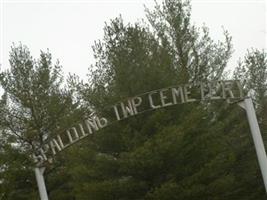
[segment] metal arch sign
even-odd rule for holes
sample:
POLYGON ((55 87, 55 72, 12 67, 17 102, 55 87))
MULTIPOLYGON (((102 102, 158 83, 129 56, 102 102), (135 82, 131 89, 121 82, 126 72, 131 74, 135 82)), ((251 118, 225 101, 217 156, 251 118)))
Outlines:
POLYGON ((188 84, 164 88, 144 93, 127 99, 109 107, 108 112, 111 116, 109 118, 97 115, 96 113, 89 118, 62 133, 57 135, 35 152, 33 156, 36 163, 42 163, 49 160, 56 155, 71 145, 107 126, 113 123, 147 111, 180 104, 200 101, 215 100, 239 100, 243 99, 243 94, 241 85, 238 80, 227 80, 223 81, 220 81, 204 83, 204 82, 192 84, 188 84))

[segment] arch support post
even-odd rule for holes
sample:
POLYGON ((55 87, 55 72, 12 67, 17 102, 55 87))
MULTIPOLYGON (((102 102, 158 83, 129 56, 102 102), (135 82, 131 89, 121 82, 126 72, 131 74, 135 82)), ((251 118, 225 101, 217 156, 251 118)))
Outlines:
POLYGON ((45 167, 35 167, 35 170, 34 168, 37 183, 40 197, 40 200, 48 200, 48 197, 45 184, 44 178, 43 174, 44 176, 45 167))
POLYGON ((251 98, 247 98, 240 102, 238 103, 240 107, 244 108, 246 111, 247 116, 251 132, 257 155, 258 161, 263 179, 264 184, 266 193, 267 193, 267 158, 265 149, 263 141, 258 122, 256 116, 256 114, 253 103, 251 98))

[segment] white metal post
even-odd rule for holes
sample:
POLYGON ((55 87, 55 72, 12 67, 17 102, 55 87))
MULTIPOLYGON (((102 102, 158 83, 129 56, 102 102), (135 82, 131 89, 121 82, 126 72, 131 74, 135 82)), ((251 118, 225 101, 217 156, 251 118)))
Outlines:
POLYGON ((238 104, 246 110, 246 111, 249 124, 256 151, 259 164, 263 179, 265 187, 266 193, 267 191, 267 160, 266 153, 262 137, 260 131, 254 108, 253 103, 251 98, 247 98, 242 102, 238 104))
POLYGON ((37 167, 34 169, 37 183, 40 196, 40 199, 43 200, 48 200, 48 197, 45 184, 44 177, 43 175, 45 170, 45 167, 40 167, 42 168, 37 167))

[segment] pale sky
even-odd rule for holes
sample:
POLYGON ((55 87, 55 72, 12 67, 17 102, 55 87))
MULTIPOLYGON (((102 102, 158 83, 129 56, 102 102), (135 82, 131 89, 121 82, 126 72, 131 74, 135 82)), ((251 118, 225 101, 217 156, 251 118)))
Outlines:
MULTIPOLYGON (((104 23, 121 14, 125 22, 133 22, 145 18, 144 3, 148 8, 152 8, 154 4, 154 0, 89 0, 77 1, 67 0, 63 1, 41 0, 30 1, 20 0, 0 0, 1 4, 0 12, 1 16, 0 36, 0 61, 3 70, 8 67, 8 53, 13 42, 17 44, 20 42, 29 47, 33 57, 38 58, 40 51, 48 48, 52 54, 54 60, 58 59, 63 67, 66 76, 69 72, 74 73, 85 79, 89 66, 94 63, 91 47, 95 40, 102 39, 104 23)), ((223 31, 222 26, 229 31, 233 38, 234 52, 233 56, 229 63, 228 67, 232 69, 236 64, 239 57, 243 57, 248 48, 266 49, 266 2, 263 0, 192 0, 192 22, 199 26, 205 23, 210 29, 211 36, 214 40, 223 39, 223 31)))

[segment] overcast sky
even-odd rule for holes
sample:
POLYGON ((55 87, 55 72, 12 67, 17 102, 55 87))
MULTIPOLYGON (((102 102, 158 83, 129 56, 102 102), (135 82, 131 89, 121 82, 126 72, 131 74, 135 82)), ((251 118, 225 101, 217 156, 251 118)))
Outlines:
MULTIPOLYGON (((84 79, 89 66, 94 63, 91 47, 95 40, 101 39, 103 35, 104 22, 121 14, 123 18, 126 22, 134 22, 141 18, 145 18, 144 7, 144 3, 148 8, 152 8, 154 4, 154 0, 95 0, 73 1, 68 0, 62 1, 43 0, 27 1, 1 0, 0 14, 1 18, 0 63, 2 63, 2 69, 8 67, 8 53, 13 42, 17 44, 20 42, 28 46, 33 56, 37 58, 41 50, 49 49, 54 59, 58 59, 63 67, 66 76, 68 72, 75 73, 84 79)), ((266 1, 261 0, 192 0, 192 22, 199 26, 205 23, 210 29, 211 36, 216 40, 223 39, 223 31, 222 26, 229 31, 233 38, 233 43, 235 51, 228 67, 231 68, 235 67, 239 57, 243 57, 248 48, 266 49, 266 1)))

